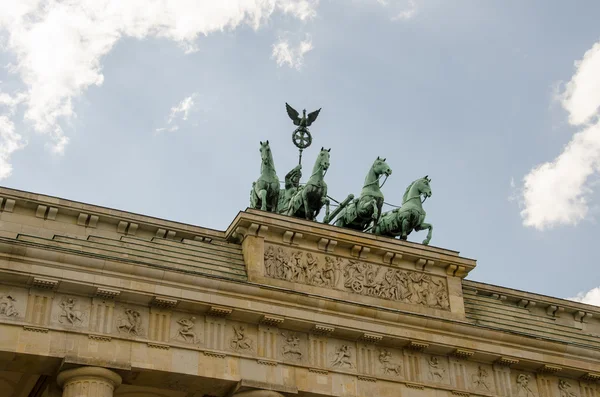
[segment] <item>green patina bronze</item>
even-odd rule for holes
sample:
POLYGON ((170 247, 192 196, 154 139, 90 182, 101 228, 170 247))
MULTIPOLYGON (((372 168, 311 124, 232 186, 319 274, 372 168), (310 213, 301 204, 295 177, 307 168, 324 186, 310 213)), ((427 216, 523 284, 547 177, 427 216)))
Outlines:
POLYGON ((330 149, 322 148, 315 162, 311 176, 305 185, 298 189, 297 193, 292 197, 288 207, 287 215, 303 218, 310 220, 315 220, 323 206, 327 206, 326 212, 329 213, 329 201, 327 198, 327 185, 324 180, 324 176, 330 165, 330 149))
POLYGON ((276 212, 278 204, 280 190, 279 185, 279 179, 276 174, 274 162, 268 140, 265 142, 260 142, 261 164, 261 174, 257 181, 253 182, 250 197, 250 204, 251 208, 259 209, 266 211, 276 212))
POLYGON ((426 213, 422 206, 426 198, 431 197, 432 193, 430 185, 431 180, 426 176, 415 181, 408 186, 403 197, 402 207, 388 212, 384 213, 375 228, 375 234, 394 237, 398 236, 405 241, 412 230, 418 231, 428 229, 428 233, 426 238, 423 242, 426 246, 431 241, 433 226, 424 222, 426 213), (420 198, 424 196, 423 202, 420 198))
POLYGON ((301 164, 302 155, 302 151, 311 145, 312 141, 312 136, 308 128, 317 118, 321 110, 319 109, 308 114, 304 108, 302 117, 300 117, 299 113, 286 102, 286 110, 289 117, 297 127, 292 134, 292 140, 294 144, 299 150, 299 164, 301 164))
POLYGON ((392 171, 385 161, 387 160, 378 157, 373 164, 368 172, 359 198, 355 199, 343 208, 335 222, 336 226, 346 227, 363 231, 368 228, 374 232, 378 222, 384 200, 384 196, 381 191, 379 183, 380 179, 383 175, 387 176, 391 175, 392 171))
POLYGON ((290 201, 297 192, 299 188, 302 175, 302 166, 299 164, 286 174, 285 179, 285 185, 284 189, 280 189, 279 198, 277 209, 277 213, 286 214, 288 210, 290 201))

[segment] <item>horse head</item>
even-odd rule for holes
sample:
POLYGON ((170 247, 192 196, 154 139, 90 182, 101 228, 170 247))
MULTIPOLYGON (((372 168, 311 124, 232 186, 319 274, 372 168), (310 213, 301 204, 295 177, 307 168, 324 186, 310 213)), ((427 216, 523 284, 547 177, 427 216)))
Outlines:
POLYGON ((262 142, 261 140, 260 144, 261 146, 259 150, 261 154, 261 158, 263 166, 264 165, 269 165, 272 160, 271 149, 270 151, 269 141, 267 140, 266 142, 262 142))
POLYGON ((392 170, 386 162, 386 160, 384 157, 383 159, 378 156, 374 163, 372 168, 374 172, 377 176, 384 174, 388 176, 392 174, 392 170))
POLYGON ((417 181, 418 194, 423 195, 426 197, 431 197, 432 193, 430 185, 431 179, 426 176, 422 178, 418 180, 417 181))
POLYGON ((320 166, 325 172, 329 167, 330 165, 330 150, 332 149, 325 149, 322 147, 317 159, 317 163, 316 166, 320 166))

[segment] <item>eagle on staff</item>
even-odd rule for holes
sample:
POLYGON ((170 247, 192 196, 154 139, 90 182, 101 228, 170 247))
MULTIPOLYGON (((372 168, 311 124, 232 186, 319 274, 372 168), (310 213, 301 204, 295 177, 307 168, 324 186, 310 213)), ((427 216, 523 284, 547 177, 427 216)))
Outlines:
POLYGON ((308 128, 317 118, 321 110, 321 108, 308 114, 308 116, 304 108, 302 116, 286 102, 286 110, 289 117, 297 127, 292 134, 292 140, 294 144, 299 150, 299 163, 301 165, 302 151, 311 145, 312 141, 312 136, 308 128))

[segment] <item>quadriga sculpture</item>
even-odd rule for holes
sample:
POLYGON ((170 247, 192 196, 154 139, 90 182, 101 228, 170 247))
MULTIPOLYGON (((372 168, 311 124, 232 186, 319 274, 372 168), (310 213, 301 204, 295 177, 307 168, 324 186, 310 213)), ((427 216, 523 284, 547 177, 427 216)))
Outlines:
POLYGON ((383 214, 375 229, 375 234, 394 237, 399 236, 401 240, 406 240, 408 235, 414 230, 418 231, 428 229, 428 233, 426 238, 422 243, 426 245, 431 241, 433 226, 424 222, 426 213, 422 206, 425 199, 421 200, 422 196, 426 197, 431 197, 432 193, 430 185, 431 180, 426 176, 412 182, 407 188, 404 194, 401 208, 398 208, 383 214))
POLYGON ((372 231, 374 231, 379 219, 384 200, 384 196, 380 189, 379 181, 382 175, 389 176, 393 172, 386 162, 386 158, 382 159, 379 156, 374 162, 366 176, 364 184, 359 198, 352 201, 341 211, 335 223, 338 226, 350 228, 363 231, 373 222, 372 231))
POLYGON ((280 189, 279 188, 279 180, 275 170, 274 162, 268 140, 265 142, 260 142, 261 164, 261 174, 257 181, 253 182, 252 189, 250 195, 250 205, 252 208, 259 209, 266 211, 276 212, 278 203, 280 189))
POLYGON ((303 218, 310 220, 315 220, 323 206, 327 206, 326 212, 329 213, 329 201, 327 198, 327 185, 324 180, 324 176, 330 165, 330 149, 322 148, 316 160, 311 176, 305 185, 298 190, 291 200, 289 204, 287 215, 303 218))

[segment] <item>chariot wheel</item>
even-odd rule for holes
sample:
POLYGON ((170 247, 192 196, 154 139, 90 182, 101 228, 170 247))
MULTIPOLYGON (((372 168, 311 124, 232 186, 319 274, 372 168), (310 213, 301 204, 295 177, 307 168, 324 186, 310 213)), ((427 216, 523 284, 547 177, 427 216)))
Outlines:
POLYGON ((351 287, 353 291, 357 293, 361 293, 363 290, 363 284, 359 281, 356 280, 352 282, 351 287))
POLYGON ((312 137, 309 131, 305 129, 298 129, 293 133, 292 138, 292 140, 295 146, 299 148, 300 149, 304 149, 310 146, 312 142, 312 137))

